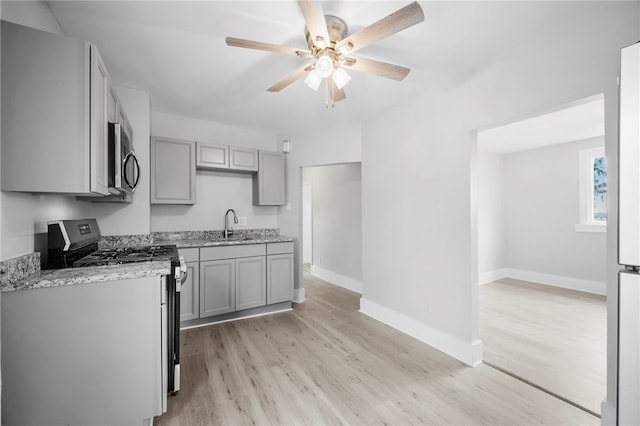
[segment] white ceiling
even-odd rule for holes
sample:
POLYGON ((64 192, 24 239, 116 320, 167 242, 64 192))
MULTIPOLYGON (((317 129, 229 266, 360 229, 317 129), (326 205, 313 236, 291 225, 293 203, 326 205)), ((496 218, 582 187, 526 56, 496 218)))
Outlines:
MULTIPOLYGON (((323 91, 313 92, 300 80, 278 93, 270 93, 265 89, 302 64, 304 59, 255 50, 227 47, 224 41, 226 35, 296 47, 306 47, 303 17, 295 0, 264 1, 140 1, 48 1, 52 11, 66 34, 72 37, 92 41, 98 46, 114 83, 150 92, 153 110, 273 132, 297 131, 317 128, 323 125, 339 125, 359 123, 431 86, 443 88, 455 87, 503 54, 559 25, 604 4, 596 1, 468 2, 420 2, 425 14, 425 21, 357 52, 362 56, 410 67, 412 71, 404 81, 398 82, 371 75, 352 72, 352 79, 345 88, 347 99, 325 110, 323 91)), ((325 13, 337 15, 346 21, 352 33, 406 5, 411 1, 344 1, 319 1, 325 13)))
POLYGON ((604 99, 600 97, 597 99, 571 106, 505 125, 485 130, 478 133, 478 148, 501 154, 504 154, 533 149, 558 144, 600 137, 604 136, 604 99))

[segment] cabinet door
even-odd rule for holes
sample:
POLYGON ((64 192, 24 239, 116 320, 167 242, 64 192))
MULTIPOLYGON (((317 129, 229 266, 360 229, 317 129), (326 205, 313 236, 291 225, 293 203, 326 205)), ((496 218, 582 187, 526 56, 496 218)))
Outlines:
POLYGON ((180 305, 180 320, 183 321, 199 318, 199 273, 198 262, 186 262, 187 272, 187 278, 182 284, 181 288, 180 305))
POLYGON ((217 169, 229 169, 229 153, 228 155, 229 147, 227 146, 217 145, 205 142, 197 142, 197 151, 196 164, 198 168, 217 169))
POLYGON ((236 310, 241 310, 266 305, 266 281, 265 277, 266 273, 265 256, 258 256, 256 257, 240 258, 236 259, 236 310))
POLYGON ((108 99, 110 96, 110 80, 105 66, 96 47, 91 45, 90 53, 91 96, 90 121, 90 145, 91 169, 90 183, 91 191, 99 194, 108 195, 108 123, 107 123, 109 111, 108 106, 108 99))
POLYGON ((110 86, 108 97, 108 122, 118 122, 119 113, 118 111, 119 103, 117 95, 113 86, 110 86))
POLYGON ((277 152, 259 151, 259 168, 258 172, 254 177, 254 205, 285 205, 285 184, 284 159, 283 155, 277 152))
POLYGON ((293 253, 283 254, 267 256, 267 304, 271 304, 293 300, 293 289, 294 285, 293 268, 293 253))
POLYGON ((196 197, 195 192, 195 151, 196 147, 195 142, 165 138, 153 137, 151 145, 151 204, 195 204, 196 197))
POLYGON ((258 171, 258 151, 254 149, 233 147, 229 147, 229 155, 230 161, 229 168, 233 170, 256 172, 258 171))
POLYGON ((212 316, 235 311, 235 259, 226 259, 224 260, 217 260, 200 262, 200 318, 212 316))

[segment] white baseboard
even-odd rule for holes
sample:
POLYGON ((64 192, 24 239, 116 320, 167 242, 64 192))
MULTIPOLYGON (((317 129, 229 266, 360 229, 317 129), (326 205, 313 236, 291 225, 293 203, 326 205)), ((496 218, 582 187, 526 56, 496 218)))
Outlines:
POLYGON ((366 299, 360 298, 360 312, 370 317, 388 325, 452 357, 457 359, 470 366, 476 366, 482 363, 482 343, 479 339, 471 343, 463 341, 431 327, 405 315, 366 299))
POLYGON ((506 277, 505 268, 484 272, 478 274, 478 281, 479 285, 483 285, 492 282, 506 277))
POLYGON ((601 295, 607 295, 605 282, 587 280, 563 276, 562 276, 509 268, 504 268, 505 276, 516 279, 554 286, 557 287, 581 291, 601 295))
POLYGON ((301 288, 297 289, 294 289, 294 293, 293 302, 296 303, 301 303, 305 301, 305 288, 301 288))
POLYGON ((617 422, 617 417, 616 406, 608 401, 604 400, 601 405, 601 426, 616 426, 617 422))
POLYGON ((310 270, 311 275, 339 286, 358 293, 362 295, 362 282, 358 280, 339 274, 323 268, 316 265, 311 265, 310 270))

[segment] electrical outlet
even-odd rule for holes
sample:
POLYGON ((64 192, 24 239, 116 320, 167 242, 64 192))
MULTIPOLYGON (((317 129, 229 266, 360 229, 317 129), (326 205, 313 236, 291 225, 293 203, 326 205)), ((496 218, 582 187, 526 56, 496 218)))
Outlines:
POLYGON ((239 216, 238 219, 238 225, 246 225, 247 223, 247 219, 248 218, 239 216))
POLYGON ((425 303, 425 311, 427 315, 430 315, 431 314, 431 310, 430 305, 427 301, 427 303, 425 303))

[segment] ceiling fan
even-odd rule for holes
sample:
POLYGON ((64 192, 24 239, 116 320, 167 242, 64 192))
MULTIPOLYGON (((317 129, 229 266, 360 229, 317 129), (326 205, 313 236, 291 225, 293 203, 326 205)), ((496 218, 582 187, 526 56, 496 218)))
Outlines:
POLYGON ((230 46, 254 49, 291 55, 309 59, 306 63, 267 89, 271 92, 278 92, 306 74, 305 83, 316 91, 324 78, 333 103, 345 99, 344 87, 350 78, 346 70, 369 73, 399 81, 403 80, 410 72, 409 68, 357 56, 352 53, 375 42, 423 21, 424 13, 418 2, 414 2, 398 10, 349 36, 347 24, 339 17, 324 14, 319 4, 312 0, 297 0, 306 23, 305 35, 309 49, 302 49, 273 44, 230 37, 226 37, 226 44, 230 46))

